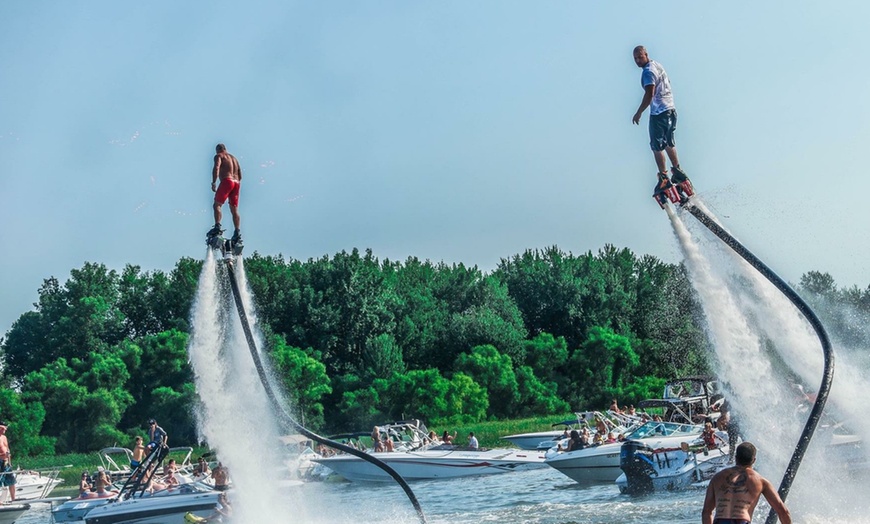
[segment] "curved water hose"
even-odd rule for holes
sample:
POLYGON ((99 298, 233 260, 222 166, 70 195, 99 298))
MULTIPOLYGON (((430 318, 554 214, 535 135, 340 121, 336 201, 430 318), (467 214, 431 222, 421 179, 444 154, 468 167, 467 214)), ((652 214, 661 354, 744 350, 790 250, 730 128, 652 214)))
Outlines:
MULTIPOLYGON (((815 331, 821 343, 824 356, 824 370, 817 397, 779 487, 778 493, 782 500, 786 499, 792 483, 821 416, 832 384, 834 368, 834 357, 828 336, 820 321, 813 311, 793 289, 730 234, 695 205, 689 205, 685 208, 713 233, 757 270, 788 298, 806 318, 815 331)), ((776 513, 771 509, 765 524, 774 524, 777 519, 776 513)))
POLYGON ((410 500, 421 522, 426 523, 425 516, 417 499, 407 482, 392 468, 382 461, 362 451, 315 434, 304 427, 288 414, 278 400, 269 382, 268 377, 258 353, 256 345, 247 317, 232 263, 227 264, 231 287, 245 336, 260 379, 268 397, 274 408, 284 422, 295 429, 301 434, 317 442, 342 451, 362 459, 380 468, 392 477, 402 488, 410 500))

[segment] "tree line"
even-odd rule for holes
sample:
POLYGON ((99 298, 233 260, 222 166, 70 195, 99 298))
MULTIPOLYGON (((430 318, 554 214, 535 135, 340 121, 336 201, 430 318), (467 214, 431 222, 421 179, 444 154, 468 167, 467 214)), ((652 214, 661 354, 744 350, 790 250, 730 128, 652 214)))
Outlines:
MULTIPOLYGON (((244 260, 270 362, 299 415, 309 427, 326 433, 364 429, 388 419, 418 417, 433 425, 547 414, 564 415, 572 410, 606 407, 614 396, 626 403, 660 395, 665 379, 708 371, 702 313, 682 267, 608 245, 597 252, 574 255, 554 247, 528 251, 503 260, 489 273, 461 264, 434 263, 411 257, 404 261, 379 260, 372 252, 355 250, 305 261, 256 254, 244 260)), ((35 308, 19 316, 0 344, 4 387, 0 396, 0 414, 11 423, 9 431, 19 453, 85 452, 129 440, 129 435, 141 433, 144 421, 155 416, 178 443, 196 441, 195 410, 198 400, 187 355, 191 310, 202 262, 183 257, 170 272, 148 271, 129 264, 119 272, 97 263, 86 263, 62 283, 53 277, 43 281, 35 308)), ((870 291, 838 290, 826 274, 810 273, 800 283, 837 301, 846 292, 865 313, 870 310, 870 291)))

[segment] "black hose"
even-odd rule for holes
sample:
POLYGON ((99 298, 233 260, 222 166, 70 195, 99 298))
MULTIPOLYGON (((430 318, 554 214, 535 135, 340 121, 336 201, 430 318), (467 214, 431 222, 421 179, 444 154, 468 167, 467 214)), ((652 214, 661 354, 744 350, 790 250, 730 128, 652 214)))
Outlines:
POLYGON ((258 352, 256 345, 247 317, 232 263, 228 261, 227 265, 231 287, 246 339, 260 379, 269 399, 283 421, 303 435, 317 442, 342 451, 360 458, 380 468, 392 477, 402 488, 410 500, 421 522, 425 524, 426 519, 421 506, 407 482, 392 468, 382 461, 362 451, 318 435, 310 431, 297 422, 293 417, 288 414, 279 401, 270 384, 258 352))
MULTIPOLYGON (((687 205, 687 210, 713 233, 757 270, 784 294, 806 318, 815 331, 821 343, 824 356, 824 370, 817 397, 782 480, 778 491, 780 498, 785 501, 792 483, 824 409, 833 379, 834 367, 834 356, 827 333, 817 316, 801 297, 785 282, 738 241, 695 205, 687 205)), ((775 524, 778 515, 771 508, 765 524, 775 524)))

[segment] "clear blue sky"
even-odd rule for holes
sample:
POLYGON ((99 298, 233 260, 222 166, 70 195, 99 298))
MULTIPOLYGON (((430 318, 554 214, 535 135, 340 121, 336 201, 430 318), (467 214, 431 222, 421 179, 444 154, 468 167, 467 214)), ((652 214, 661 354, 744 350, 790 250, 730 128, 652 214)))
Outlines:
POLYGON ((245 168, 241 207, 247 250, 305 260, 357 247, 394 260, 412 256, 493 269, 501 258, 554 244, 576 254, 611 244, 676 263, 680 256, 666 216, 650 198, 655 169, 647 144, 646 115, 639 127, 630 122, 643 93, 631 49, 641 43, 669 72, 680 117, 677 138, 682 163, 709 206, 724 217, 725 225, 781 275, 794 283, 807 270, 829 271, 840 285, 870 285, 867 147, 870 140, 870 70, 866 63, 868 2, 764 2, 760 3, 658 2, 367 1, 363 2, 113 2, 95 0, 62 2, 0 2, 0 210, 3 253, 0 264, 0 334, 35 301, 42 281, 93 260, 120 270, 126 262, 169 271, 181 256, 204 257, 204 234, 211 225, 210 173, 214 144, 222 140, 245 168))

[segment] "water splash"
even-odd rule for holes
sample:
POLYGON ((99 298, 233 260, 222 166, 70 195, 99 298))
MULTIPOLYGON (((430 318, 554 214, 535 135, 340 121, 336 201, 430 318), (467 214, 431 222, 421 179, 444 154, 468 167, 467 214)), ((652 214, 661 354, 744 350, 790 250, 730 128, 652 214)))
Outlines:
MULTIPOLYGON (((192 315, 192 334, 189 350, 197 391, 201 400, 196 416, 201 434, 218 455, 218 459, 228 468, 235 489, 232 499, 239 522, 282 523, 292 514, 295 520, 305 520, 304 507, 280 484, 289 474, 281 452, 277 420, 254 367, 228 284, 228 272, 223 262, 216 258, 209 248, 201 273, 192 315)), ((263 348, 263 336, 256 327, 256 316, 251 293, 247 285, 243 264, 239 261, 237 269, 242 297, 259 348, 263 348)))

